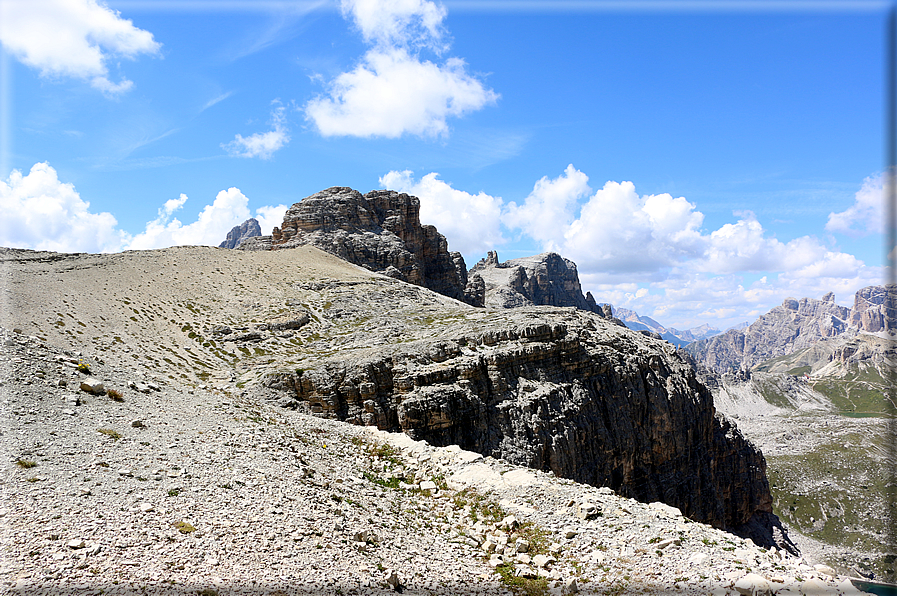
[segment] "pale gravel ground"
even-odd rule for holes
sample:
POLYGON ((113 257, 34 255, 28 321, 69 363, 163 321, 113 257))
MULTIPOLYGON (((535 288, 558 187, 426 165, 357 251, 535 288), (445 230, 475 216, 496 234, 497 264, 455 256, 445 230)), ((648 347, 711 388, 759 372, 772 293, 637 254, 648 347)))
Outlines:
MULTIPOLYGON (((518 469, 498 460, 477 460, 450 448, 436 449, 396 436, 302 415, 243 398, 239 384, 265 369, 267 351, 327 341, 313 336, 340 331, 331 314, 357 292, 393 297, 402 309, 454 308, 464 317, 469 309, 437 295, 372 274, 313 249, 258 253, 190 247, 74 259, 36 254, 0 254, 0 320, 2 348, 0 391, 2 553, 0 585, 12 593, 246 593, 375 593, 392 591, 383 572, 394 568, 407 594, 509 593, 478 544, 494 528, 477 526, 457 496, 465 478, 489 501, 542 529, 548 541, 558 543, 557 561, 542 572, 557 593, 573 578, 586 593, 735 593, 734 582, 752 570, 773 581, 777 594, 797 593, 802 583, 817 578, 834 594, 848 589, 842 578, 828 578, 804 561, 764 551, 741 539, 680 517, 663 506, 652 507, 544 474, 518 469), (232 346, 207 345, 188 334, 210 324, 243 325, 292 317, 309 311, 314 321, 299 333, 271 337, 242 353, 232 346), (431 479, 448 482, 436 495, 380 486, 371 480, 386 466, 414 482, 431 479), (95 377, 124 394, 123 403, 79 391, 78 356, 90 363, 95 377), (372 445, 386 441, 400 450, 395 466, 369 454, 372 445), (604 515, 585 523, 574 515, 578 503, 592 500, 604 515), (161 390, 142 393, 127 387, 132 382, 155 382, 161 390), (190 523, 196 531, 181 534, 173 524, 190 523), (98 429, 110 429, 122 435, 118 441, 98 429), (18 460, 36 462, 31 469, 15 465, 18 460), (332 320, 315 316, 326 309, 332 320), (347 294, 343 283, 357 284, 347 294)), ((394 303, 376 303, 371 316, 389 316, 394 303)), ((396 323, 392 333, 414 335, 414 326, 396 323)))

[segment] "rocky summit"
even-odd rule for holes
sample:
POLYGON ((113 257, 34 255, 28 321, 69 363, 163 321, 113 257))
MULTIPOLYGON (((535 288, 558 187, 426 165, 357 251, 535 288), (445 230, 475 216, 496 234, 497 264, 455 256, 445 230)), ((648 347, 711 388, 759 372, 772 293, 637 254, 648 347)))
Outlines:
POLYGON ((714 337, 689 344, 685 349, 693 356, 698 364, 714 372, 727 372, 731 370, 747 370, 772 358, 784 356, 811 348, 827 341, 829 346, 834 346, 833 339, 845 341, 861 334, 878 334, 884 337, 894 330, 895 313, 892 305, 897 303, 897 286, 871 286, 857 291, 852 309, 835 304, 833 292, 828 293, 820 300, 805 298, 800 299, 786 298, 780 306, 774 308, 746 328, 739 330, 733 329, 714 337))
POLYGON ((0 249, 2 361, 0 439, 7 457, 1 485, 4 553, 0 576, 7 593, 137 594, 411 593, 415 594, 604 593, 644 592, 662 594, 856 593, 850 582, 830 568, 769 544, 764 549, 725 531, 761 529, 774 540, 763 456, 715 411, 709 394, 673 347, 590 312, 565 307, 475 308, 422 287, 369 271, 308 245, 287 250, 253 251, 192 247, 93 256, 0 249))
POLYGON ((420 225, 420 200, 416 197, 393 191, 372 191, 364 195, 348 187, 332 187, 305 198, 288 209, 281 226, 274 228, 272 236, 262 236, 243 243, 239 248, 246 250, 281 250, 306 245, 314 246, 350 262, 397 279, 427 288, 444 295, 475 305, 482 306, 482 290, 475 284, 468 284, 466 265, 460 253, 448 251, 448 240, 432 225, 420 225))
POLYGON ((219 246, 221 248, 235 249, 245 240, 254 237, 261 236, 261 230, 259 222, 254 218, 250 218, 242 223, 242 224, 231 229, 226 238, 219 246))
POLYGON ((496 251, 489 251, 487 257, 479 261, 468 273, 469 277, 479 276, 484 282, 486 306, 501 308, 512 308, 537 305, 570 306, 604 315, 606 310, 598 306, 590 293, 583 295, 575 263, 553 252, 501 262, 496 251))

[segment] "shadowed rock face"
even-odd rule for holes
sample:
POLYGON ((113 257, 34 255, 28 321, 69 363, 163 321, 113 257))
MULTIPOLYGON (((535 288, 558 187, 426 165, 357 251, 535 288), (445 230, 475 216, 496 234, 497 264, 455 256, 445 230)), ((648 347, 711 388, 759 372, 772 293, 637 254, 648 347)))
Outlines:
POLYGON ((241 242, 249 238, 261 236, 261 230, 259 222, 254 218, 250 218, 242 223, 242 224, 231 229, 226 238, 218 247, 223 248, 233 249, 239 246, 241 242))
POLYGON ((305 245, 311 245, 371 270, 423 287, 476 306, 482 306, 481 292, 475 283, 468 286, 466 265, 460 253, 449 252, 447 239, 433 226, 421 225, 419 217, 420 203, 419 198, 393 191, 373 191, 364 195, 348 187, 332 187, 305 198, 288 209, 281 226, 275 229, 270 237, 262 237, 239 247, 245 250, 285 249, 305 245))
POLYGON ((496 251, 489 251, 487 257, 479 261, 468 273, 469 277, 479 276, 484 280, 486 306, 501 308, 511 308, 534 305, 571 306, 587 311, 603 314, 602 308, 598 306, 590 293, 583 295, 575 263, 553 252, 511 260, 500 263, 496 251))
POLYGON ((775 522, 763 456, 731 424, 715 414, 710 392, 696 380, 694 370, 666 343, 623 328, 592 313, 541 307, 507 310, 514 323, 509 326, 480 329, 459 328, 456 335, 387 348, 359 359, 337 355, 307 371, 271 374, 264 383, 286 406, 305 408, 320 415, 405 433, 438 445, 458 444, 463 448, 614 490, 642 501, 661 501, 680 508, 688 517, 747 535, 762 544, 772 545, 775 522))

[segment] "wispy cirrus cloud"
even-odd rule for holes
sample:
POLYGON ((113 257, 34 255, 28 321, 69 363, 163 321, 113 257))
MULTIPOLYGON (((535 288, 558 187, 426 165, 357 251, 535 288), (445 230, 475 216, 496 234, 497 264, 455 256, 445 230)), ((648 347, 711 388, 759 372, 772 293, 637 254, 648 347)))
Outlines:
POLYGON ((223 101, 227 99, 233 95, 235 91, 228 91, 213 98, 208 101, 199 111, 202 112, 223 101))
MULTIPOLYGON (((276 151, 280 149, 290 141, 289 131, 286 125, 286 110, 284 106, 279 105, 273 109, 271 116, 272 130, 261 133, 255 133, 247 137, 237 134, 234 140, 220 146, 233 156, 250 158, 257 157, 264 159, 270 159, 276 151)), ((275 100, 271 103, 280 104, 279 100, 275 100)))

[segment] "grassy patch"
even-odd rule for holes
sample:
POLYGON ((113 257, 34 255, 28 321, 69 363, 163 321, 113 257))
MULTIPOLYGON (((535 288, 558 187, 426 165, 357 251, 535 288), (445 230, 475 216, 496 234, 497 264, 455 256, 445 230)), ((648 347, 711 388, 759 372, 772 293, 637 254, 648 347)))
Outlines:
POLYGON ((514 568, 508 565, 501 565, 495 568, 503 583, 516 594, 521 594, 525 596, 548 596, 548 582, 546 578, 532 578, 518 577, 514 575, 514 568))
POLYGON ((98 432, 107 436, 117 441, 122 438, 122 435, 116 431, 112 429, 106 428, 97 429, 98 432))
POLYGON ((180 533, 185 534, 191 533, 196 531, 196 528, 190 524, 184 521, 179 521, 172 524, 174 528, 178 530, 180 533))
POLYGON ((19 459, 15 462, 18 467, 25 469, 29 469, 38 466, 36 462, 29 460, 19 459))

